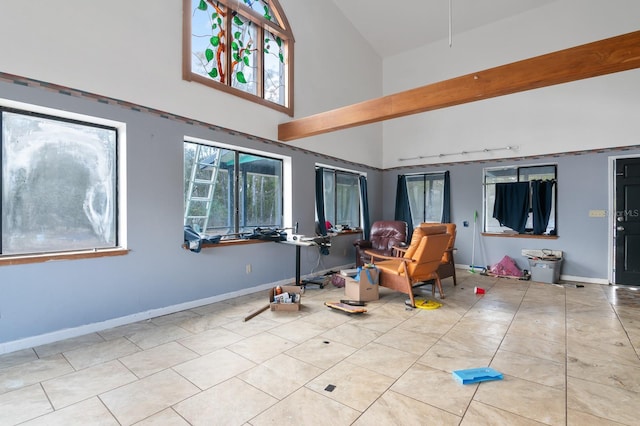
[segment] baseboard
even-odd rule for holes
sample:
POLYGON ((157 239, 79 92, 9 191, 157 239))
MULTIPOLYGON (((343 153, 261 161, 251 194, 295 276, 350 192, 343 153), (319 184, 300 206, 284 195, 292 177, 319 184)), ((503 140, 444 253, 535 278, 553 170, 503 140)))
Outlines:
MULTIPOLYGON (((186 310, 233 298, 267 290, 278 285, 291 285, 292 279, 283 280, 206 298, 137 313, 104 321, 56 331, 13 341, 0 343, 0 355, 16 351, 35 347, 108 329, 186 310)), ((306 275, 300 278, 307 279, 335 270, 346 269, 354 265, 348 264, 306 275)))
POLYGON ((596 278, 582 277, 569 275, 565 275, 561 274, 560 276, 560 280, 565 281, 577 282, 594 284, 607 285, 609 284, 609 280, 605 278, 596 278))

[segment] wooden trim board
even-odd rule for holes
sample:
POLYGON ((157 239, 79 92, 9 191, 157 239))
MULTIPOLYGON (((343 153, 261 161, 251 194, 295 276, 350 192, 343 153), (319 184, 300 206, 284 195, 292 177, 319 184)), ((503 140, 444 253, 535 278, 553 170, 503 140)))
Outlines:
POLYGON ((282 141, 288 141, 442 108, 588 78, 640 68, 640 30, 618 36, 543 55, 408 90, 283 123, 278 126, 278 138, 282 141))

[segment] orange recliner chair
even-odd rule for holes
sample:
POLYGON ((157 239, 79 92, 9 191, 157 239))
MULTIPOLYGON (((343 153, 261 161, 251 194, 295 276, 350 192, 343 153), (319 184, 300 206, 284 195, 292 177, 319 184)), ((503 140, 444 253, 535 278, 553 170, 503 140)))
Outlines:
POLYGON ((415 229, 409 247, 405 249, 403 257, 380 256, 375 253, 369 253, 373 258, 373 262, 380 272, 379 285, 407 294, 410 299, 411 306, 416 307, 412 289, 414 285, 423 283, 430 280, 434 280, 432 294, 435 294, 435 289, 437 285, 441 299, 445 297, 438 272, 443 256, 451 237, 446 231, 446 226, 441 225, 437 226, 421 226, 415 229))
POLYGON ((457 285, 456 276, 456 272, 453 253, 455 244, 456 234, 456 223, 421 223, 419 227, 440 226, 446 226, 446 232, 450 235, 450 239, 446 249, 442 258, 441 264, 438 269, 438 275, 441 280, 452 276, 454 285, 455 287, 457 285))

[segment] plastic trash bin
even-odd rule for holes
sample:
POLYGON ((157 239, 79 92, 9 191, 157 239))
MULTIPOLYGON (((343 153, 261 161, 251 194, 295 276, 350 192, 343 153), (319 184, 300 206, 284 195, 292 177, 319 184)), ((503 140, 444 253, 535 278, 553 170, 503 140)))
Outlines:
POLYGON ((547 260, 537 259, 529 259, 530 270, 531 274, 531 280, 534 281, 548 283, 558 283, 563 260, 562 258, 552 260, 548 259, 547 260))

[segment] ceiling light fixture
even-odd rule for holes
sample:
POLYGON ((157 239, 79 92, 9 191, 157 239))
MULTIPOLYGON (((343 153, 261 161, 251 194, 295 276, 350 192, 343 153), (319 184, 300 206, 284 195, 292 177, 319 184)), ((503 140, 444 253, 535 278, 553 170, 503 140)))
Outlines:
POLYGON ((517 150, 519 146, 505 146, 507 147, 493 148, 486 148, 478 150, 464 151, 452 153, 444 153, 428 155, 424 155, 420 156, 404 158, 398 158, 398 161, 406 161, 419 159, 434 158, 441 158, 450 156, 463 155, 478 153, 486 153, 498 151, 509 150, 517 150))

